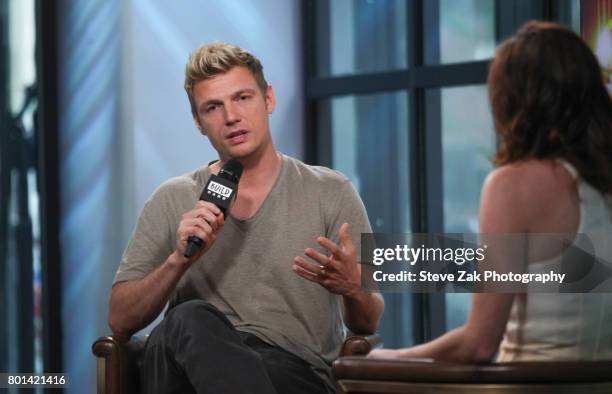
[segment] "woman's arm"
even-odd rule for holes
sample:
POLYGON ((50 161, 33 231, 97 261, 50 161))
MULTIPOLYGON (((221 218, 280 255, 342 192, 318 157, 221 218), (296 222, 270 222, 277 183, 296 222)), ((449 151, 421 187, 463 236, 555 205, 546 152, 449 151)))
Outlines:
MULTIPOLYGON (((367 356, 374 358, 430 358, 443 361, 467 363, 478 363, 490 361, 496 352, 502 339, 515 294, 478 293, 473 295, 470 314, 466 323, 462 326, 449 332, 430 342, 409 348, 396 350, 382 349, 373 351, 367 356)), ((480 231, 484 234, 513 234, 526 233, 529 213, 524 208, 528 194, 519 187, 522 174, 511 168, 501 168, 489 174, 483 186, 480 211, 480 231)), ((489 265, 499 263, 491 260, 496 258, 487 253, 487 260, 480 263, 489 265)), ((513 255, 524 255, 524 251, 513 250, 513 255)))

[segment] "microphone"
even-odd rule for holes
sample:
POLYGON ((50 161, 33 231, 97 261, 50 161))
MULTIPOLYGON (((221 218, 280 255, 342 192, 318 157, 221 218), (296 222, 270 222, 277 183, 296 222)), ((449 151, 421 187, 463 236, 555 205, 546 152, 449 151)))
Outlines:
MULTIPOLYGON (((224 165, 217 175, 211 175, 202 192, 199 199, 203 201, 211 202, 218 207, 226 218, 231 202, 235 199, 240 178, 242 174, 243 168, 242 164, 234 159, 230 159, 224 165)), ((205 241, 195 236, 188 237, 188 244, 184 256, 188 258, 193 256, 205 245, 205 241)))

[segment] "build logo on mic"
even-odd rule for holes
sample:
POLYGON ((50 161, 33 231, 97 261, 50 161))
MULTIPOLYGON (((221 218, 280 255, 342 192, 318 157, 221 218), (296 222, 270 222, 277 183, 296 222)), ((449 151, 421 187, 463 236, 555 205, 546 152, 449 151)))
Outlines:
POLYGON ((233 191, 232 189, 223 185, 212 180, 211 180, 207 186, 207 194, 212 194, 214 198, 215 197, 220 198, 223 200, 225 200, 230 197, 233 191))
POLYGON ((221 209, 224 214, 231 204, 232 201, 235 197, 238 185, 234 182, 217 175, 212 174, 209 179, 199 199, 214 203, 221 209))

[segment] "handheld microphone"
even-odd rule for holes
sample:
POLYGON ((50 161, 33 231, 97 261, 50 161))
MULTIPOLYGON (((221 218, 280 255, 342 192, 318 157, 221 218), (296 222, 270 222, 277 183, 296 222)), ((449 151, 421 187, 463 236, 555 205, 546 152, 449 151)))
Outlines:
MULTIPOLYGON (((218 207, 226 218, 231 202, 235 199, 240 178, 242 174, 243 168, 242 164, 234 159, 230 159, 224 165, 217 175, 211 175, 202 192, 199 199, 203 201, 211 202, 218 207)), ((188 258, 193 256, 205 245, 205 241, 195 236, 188 237, 188 244, 184 256, 188 258)))

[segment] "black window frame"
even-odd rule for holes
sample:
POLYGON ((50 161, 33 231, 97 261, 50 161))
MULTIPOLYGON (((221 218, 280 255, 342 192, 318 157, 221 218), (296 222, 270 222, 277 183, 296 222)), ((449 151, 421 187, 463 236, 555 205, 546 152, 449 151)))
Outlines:
MULTIPOLYGON (((0 155, 2 172, 0 190, 2 196, 0 210, 0 256, 5 264, 8 254, 8 202, 12 193, 11 172, 19 160, 19 221, 25 223, 14 237, 19 251, 19 275, 15 308, 18 318, 17 326, 19 330, 15 343, 7 343, 9 339, 6 324, 0 324, 0 337, 4 341, 0 349, 0 372, 35 372, 34 344, 33 271, 32 245, 33 241, 33 230, 23 192, 26 188, 24 170, 34 168, 37 173, 40 221, 41 301, 42 329, 42 360, 43 372, 62 372, 61 285, 61 270, 59 230, 60 210, 58 137, 57 56, 57 2, 42 0, 34 0, 35 46, 34 58, 36 70, 36 83, 27 89, 28 102, 36 101, 34 120, 34 138, 26 140, 14 126, 22 114, 15 116, 10 112, 8 86, 10 53, 8 32, 9 20, 9 5, 7 1, 0 2, 0 144, 1 150, 0 155), (16 371, 8 371, 8 348, 4 345, 13 346, 16 357, 16 371)), ((3 295, 0 299, 0 307, 3 312, 8 310, 8 298, 3 295)), ((6 264, 0 265, 0 281, 4 290, 6 264)))
MULTIPOLYGON (((407 69, 380 72, 323 77, 316 76, 317 58, 317 32, 325 37, 330 36, 329 15, 317 7, 317 0, 302 0, 303 31, 305 112, 304 156, 307 163, 330 166, 332 162, 332 131, 319 131, 316 126, 322 121, 329 120, 330 114, 319 105, 320 101, 340 96, 403 91, 408 94, 408 141, 410 185, 411 232, 420 233, 443 232, 443 212, 442 165, 441 160, 427 160, 442 157, 441 137, 440 92, 441 88, 486 84, 488 69, 491 59, 447 64, 425 64, 425 24, 440 24, 437 19, 439 1, 406 0, 406 14, 407 69)), ((569 23, 569 9, 571 0, 564 1, 544 0, 493 0, 495 9, 495 38, 498 43, 513 33, 525 19, 557 20, 562 23, 569 23)), ((412 294, 412 320, 413 342, 417 344, 433 339, 446 331, 445 302, 444 294, 412 294)), ((384 297, 393 301, 402 295, 388 294, 384 297)), ((428 59, 432 58, 431 48, 427 48, 428 59)))

